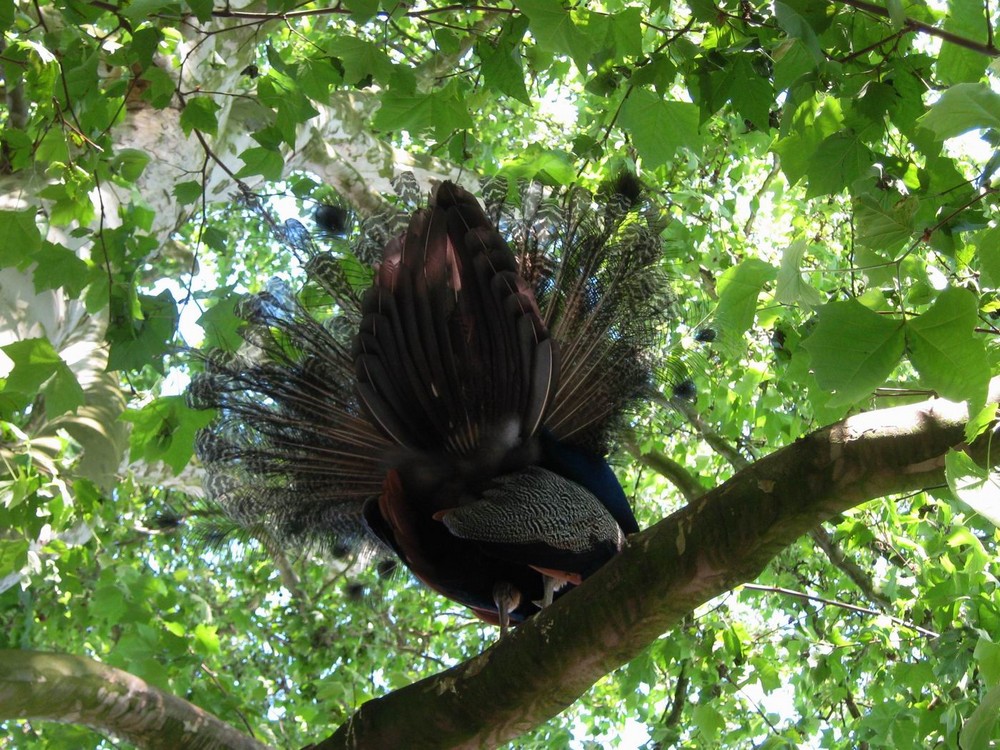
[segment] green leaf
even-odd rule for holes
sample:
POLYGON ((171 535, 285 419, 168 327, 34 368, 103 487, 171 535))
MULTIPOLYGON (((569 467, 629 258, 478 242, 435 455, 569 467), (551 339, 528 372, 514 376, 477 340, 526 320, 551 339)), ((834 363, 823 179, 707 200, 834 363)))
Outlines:
MULTIPOLYGON (((936 62, 936 69, 939 79, 946 84, 952 84, 964 82, 978 82, 986 70, 990 59, 983 53, 957 44, 953 44, 946 39, 942 42, 941 49, 936 62)), ((947 11, 944 16, 944 30, 958 38, 980 43, 985 47, 989 39, 987 35, 992 20, 986 17, 982 3, 959 0, 950 0, 947 11)))
POLYGON ((63 164, 69 161, 69 150, 65 135, 61 129, 54 128, 48 131, 42 138, 34 152, 35 157, 37 162, 52 164, 63 164))
POLYGON ((143 92, 143 96, 156 108, 161 109, 167 107, 171 102, 176 89, 175 80, 164 70, 157 66, 150 66, 143 71, 140 80, 146 81, 151 85, 143 92))
POLYGON ((9 266, 22 267, 27 264, 40 248, 42 243, 42 238, 36 223, 36 208, 30 208, 20 211, 0 210, 0 266, 9 266))
POLYGON ((344 82, 350 85, 358 84, 370 76, 381 83, 386 83, 391 76, 393 68, 391 60, 381 47, 357 37, 340 36, 331 41, 328 48, 331 55, 340 60, 344 70, 344 82))
POLYGON ((807 196, 812 197, 839 193, 853 182, 865 174, 875 161, 875 157, 859 136, 859 134, 849 130, 843 130, 830 136, 818 144, 807 165, 808 187, 807 196))
POLYGON ((973 334, 978 318, 977 298, 972 293, 960 288, 951 288, 941 293, 929 310, 907 323, 906 331, 910 360, 920 374, 922 382, 943 397, 955 401, 969 400, 973 413, 981 409, 985 402, 990 374, 984 343, 973 334))
POLYGON ((1000 527, 1000 475, 981 467, 962 451, 950 450, 946 456, 946 480, 953 495, 996 526, 1000 527))
POLYGON ((230 294, 213 305, 199 317, 198 323, 206 333, 205 347, 209 349, 219 348, 225 351, 236 351, 244 341, 239 334, 240 329, 245 325, 245 321, 236 316, 236 309, 241 296, 230 294))
POLYGON ((125 320, 118 321, 109 327, 106 336, 111 346, 108 359, 108 370, 140 370, 147 365, 151 366, 158 372, 163 373, 163 357, 168 351, 176 329, 177 317, 176 305, 170 292, 165 290, 159 296, 138 295, 139 311, 132 311, 132 316, 125 320))
POLYGON ((197 431, 206 426, 215 418, 213 410, 195 410, 188 407, 183 396, 170 396, 157 399, 138 410, 130 409, 123 414, 122 419, 133 424, 130 440, 131 448, 130 454, 133 461, 141 459, 151 464, 161 460, 172 468, 175 474, 180 473, 191 459, 197 431))
POLYGON ((947 89, 924 116, 918 119, 918 124, 934 132, 937 137, 942 140, 960 135, 971 130, 1000 127, 1000 94, 994 93, 986 83, 962 83, 947 89))
POLYGON ((803 279, 801 273, 801 268, 803 257, 808 249, 808 245, 804 239, 796 239, 782 254, 781 264, 778 272, 775 299, 779 303, 792 305, 799 304, 810 308, 819 305, 821 298, 818 290, 803 279))
POLYGON ((433 128, 438 138, 442 139, 455 131, 473 127, 473 123, 468 110, 468 102, 460 96, 458 88, 453 85, 447 88, 428 93, 398 94, 391 89, 383 95, 382 103, 374 118, 374 125, 377 129, 389 131, 406 131, 412 133, 417 133, 433 128))
POLYGON ((854 206, 857 229, 856 241, 875 250, 892 251, 911 239, 915 229, 914 219, 920 204, 919 199, 915 196, 909 196, 893 201, 892 196, 870 193, 859 196, 855 201, 854 206))
POLYGON ((637 57, 642 54, 642 10, 638 7, 627 7, 608 16, 610 20, 608 31, 607 42, 618 60, 622 60, 628 57, 637 57))
POLYGON ((811 357, 813 370, 819 386, 832 395, 826 404, 830 407, 850 405, 868 396, 883 383, 897 365, 903 353, 905 340, 902 321, 878 315, 854 300, 829 303, 820 309, 815 331, 801 343, 811 357))
POLYGON ((996 736, 994 732, 1000 713, 1000 685, 991 688, 983 698, 981 703, 965 722, 959 736, 959 746, 964 750, 989 750, 995 746, 992 741, 996 736))
POLYGON ((163 34, 160 29, 149 26, 145 26, 133 32, 131 41, 127 46, 130 65, 137 65, 142 71, 151 64, 159 44, 163 39, 163 34))
POLYGON ((216 135, 218 126, 216 113, 222 108, 214 100, 206 96, 196 96, 187 99, 184 108, 181 113, 180 124, 185 134, 189 136, 193 129, 213 136, 216 135))
POLYGON ((679 148, 698 149, 700 145, 699 126, 699 111, 697 105, 684 102, 666 101, 647 89, 635 89, 621 107, 620 125, 630 136, 647 169, 651 169, 667 163, 679 148))
POLYGON ((380 0, 352 0, 350 5, 351 15, 351 19, 357 23, 362 24, 374 18, 380 7, 380 0))
POLYGON ((309 58, 301 63, 297 78, 297 82, 303 94, 316 101, 328 101, 331 88, 343 83, 343 73, 327 58, 321 59, 309 58))
POLYGON ((272 149, 261 147, 252 147, 243 151, 239 157, 245 164, 237 173, 237 177, 244 177, 256 175, 260 175, 268 180, 277 181, 283 177, 285 162, 280 152, 272 149))
POLYGON ((990 403, 969 419, 965 428, 964 435, 966 442, 970 443, 987 430, 995 422, 999 408, 996 403, 990 403))
POLYGON ((549 184, 566 185, 571 183, 575 176, 575 167, 572 157, 564 151, 543 148, 536 143, 527 148, 516 160, 503 165, 502 173, 510 179, 520 179, 537 180, 549 184))
POLYGON ((581 71, 585 71, 587 67, 586 63, 590 52, 590 43, 584 33, 576 25, 569 10, 565 8, 560 0, 517 0, 516 5, 529 19, 529 28, 540 48, 551 53, 565 55, 574 60, 581 71))
POLYGON ((212 16, 213 4, 212 0, 184 0, 199 21, 203 23, 209 21, 212 16))
POLYGON ((974 242, 985 282, 995 288, 1000 287, 1000 227, 992 227, 974 235, 974 242))
POLYGON ((900 31, 903 27, 907 19, 904 7, 901 0, 887 0, 887 8, 889 15, 891 27, 896 32, 900 31))
POLYGON ((220 640, 217 633, 218 626, 200 623, 194 627, 193 635, 195 639, 196 647, 199 653, 208 654, 216 654, 220 653, 220 640))
POLYGON ((696 727, 707 742, 712 744, 717 739, 721 729, 725 726, 725 719, 718 710, 708 703, 700 703, 695 705, 692 711, 692 718, 696 727))
MULTIPOLYGON (((28 563, 28 554, 30 547, 30 542, 25 539, 0 539, 0 570, 5 576, 12 572, 19 571, 28 563)), ((0 482, 0 499, 4 498, 3 486, 5 482, 0 482)), ((0 508, 4 503, 0 502, 0 508)))
POLYGON ((791 184, 795 184, 813 168, 812 159, 821 142, 841 129, 842 119, 839 102, 828 99, 819 102, 811 98, 801 104, 794 112, 788 135, 776 142, 772 149, 780 156, 781 169, 791 184))
POLYGON ((530 104, 530 98, 524 82, 524 73, 519 52, 516 46, 504 43, 493 46, 484 41, 477 43, 477 50, 482 62, 482 70, 485 82, 488 87, 505 94, 526 104, 530 104))
POLYGON ((134 182, 138 180, 151 158, 148 153, 135 149, 121 149, 115 155, 113 162, 113 166, 124 179, 130 182, 134 182))
POLYGON ((822 14, 829 9, 820 7, 811 14, 802 14, 795 3, 785 2, 774 2, 775 17, 779 26, 789 37, 800 40, 804 47, 809 51, 816 63, 821 63, 825 61, 825 57, 817 36, 817 32, 814 26, 826 27, 828 20, 816 13, 822 14))
POLYGON ((758 259, 748 259, 724 272, 718 283, 719 300, 714 316, 722 334, 731 340, 739 339, 753 324, 756 314, 758 297, 765 284, 776 277, 776 268, 758 259))
POLYGON ((134 22, 142 21, 162 11, 171 5, 174 0, 134 0, 126 6, 122 12, 123 16, 134 22))
POLYGON ((761 130, 766 131, 770 129, 770 110, 774 103, 774 88, 769 78, 756 71, 749 54, 740 54, 732 65, 725 73, 730 79, 730 99, 735 110, 745 119, 761 130))
POLYGON ((0 28, 12 28, 13 26, 15 15, 15 6, 13 0, 0 0, 0 28))
POLYGON ((995 643, 987 636, 981 635, 975 648, 974 657, 985 679, 987 686, 992 687, 1000 684, 1000 644, 995 643))
POLYGON ((203 187, 201 182, 193 181, 185 181, 176 184, 173 189, 173 193, 178 202, 183 205, 193 203, 201 199, 203 192, 203 187))
POLYGON ((800 39, 788 39, 779 45, 773 53, 774 61, 774 88, 780 91, 785 91, 808 74, 812 73, 816 68, 817 61, 800 39))
POLYGON ((209 226, 204 228, 201 234, 201 242, 213 250, 219 253, 226 253, 229 236, 219 228, 214 226, 209 226))
MULTIPOLYGON (((292 148, 295 144, 298 130, 301 124, 318 115, 317 111, 292 78, 273 70, 269 75, 259 79, 257 89, 259 98, 262 103, 276 112, 271 128, 281 134, 281 139, 292 148)), ((260 141, 262 146, 272 146, 272 143, 260 141)), ((260 140, 259 131, 255 136, 260 140)))
POLYGON ((36 292, 63 287, 70 298, 77 298, 90 280, 90 266, 74 252, 63 246, 45 242, 35 257, 36 264, 33 269, 33 281, 36 292))
POLYGON ((21 339, 0 348, 13 361, 13 368, 9 374, 2 390, 27 395, 29 402, 38 392, 45 396, 45 413, 50 419, 77 408, 84 403, 83 391, 72 371, 46 338, 21 339))

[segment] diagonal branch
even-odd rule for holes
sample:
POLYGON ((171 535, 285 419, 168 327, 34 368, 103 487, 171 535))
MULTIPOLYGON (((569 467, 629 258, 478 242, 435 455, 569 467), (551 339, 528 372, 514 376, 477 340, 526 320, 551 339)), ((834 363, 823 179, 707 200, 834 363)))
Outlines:
MULTIPOLYGON (((907 29, 933 36, 960 47, 991 57, 1000 56, 1000 50, 993 44, 992 33, 988 33, 988 41, 984 43, 956 34, 927 23, 906 17, 903 22, 903 26, 907 29)), ((889 20, 890 16, 888 9, 864 0, 835 0, 842 4, 889 20)))
MULTIPOLYGON (((753 580, 779 551, 824 520, 866 501, 943 482, 945 457, 951 448, 963 448, 980 461, 985 455, 989 434, 970 448, 962 442, 967 413, 965 406, 936 399, 857 415, 817 431, 760 460, 668 518, 631 539, 623 552, 594 576, 475 659, 366 704, 317 749, 409 747, 434 748, 474 748, 496 746, 519 735, 565 709, 602 676, 630 660, 699 605, 741 583, 753 580)), ((993 383, 991 401, 1000 398, 1000 378, 993 383)))
POLYGON ((203 750, 266 750, 267 746, 183 699, 160 690, 131 674, 81 656, 14 650, 0 650, 0 718, 24 718, 68 721, 102 730, 148 750, 174 750, 178 748, 199 748, 203 750))

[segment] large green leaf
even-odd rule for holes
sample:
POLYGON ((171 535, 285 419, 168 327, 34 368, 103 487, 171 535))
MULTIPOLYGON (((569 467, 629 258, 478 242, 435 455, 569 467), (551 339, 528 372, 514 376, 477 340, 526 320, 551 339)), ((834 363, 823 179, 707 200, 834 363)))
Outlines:
MULTIPOLYGON (((775 142, 772 148, 780 156, 781 170, 793 185, 811 170, 815 171, 813 158, 820 144, 840 130, 842 122, 841 108, 838 100, 827 99, 808 99, 796 108, 791 118, 791 126, 785 125, 789 133, 775 142)), ((822 179, 821 175, 816 179, 822 179)))
MULTIPOLYGON (((960 44, 954 44, 949 39, 942 42, 936 65, 938 75, 943 83, 950 84, 965 82, 978 82, 985 71, 989 61, 988 56, 979 51, 960 44)), ((957 39, 980 43, 985 48, 991 38, 988 34, 991 21, 987 16, 984 4, 962 0, 949 0, 947 12, 944 19, 944 30, 957 39)))
POLYGON ((83 390, 72 371, 46 338, 33 338, 20 340, 2 347, 3 352, 12 360, 14 366, 1 390, 8 394, 23 394, 22 403, 27 406, 34 394, 41 392, 45 397, 45 409, 47 416, 51 418, 76 408, 84 402, 83 390))
POLYGON ((813 370, 819 385, 830 393, 829 406, 842 406, 854 403, 868 396, 885 381, 899 362, 904 350, 903 322, 890 317, 881 316, 854 300, 829 303, 820 309, 815 331, 801 343, 811 356, 813 370))
POLYGON ((175 301, 168 290, 157 296, 140 295, 137 300, 139 309, 133 312, 134 318, 119 321, 108 329, 107 338, 111 345, 107 367, 111 370, 139 370, 148 365, 158 372, 163 372, 163 358, 169 349, 176 329, 177 313, 175 301))
POLYGON ((667 163, 680 148, 697 149, 700 142, 698 106, 686 102, 666 101, 647 89, 635 89, 621 107, 620 122, 622 127, 630 136, 646 167, 650 169, 667 163))
POLYGON ((984 344, 974 333, 978 317, 977 300, 972 293, 960 288, 951 288, 941 293, 929 310, 908 322, 906 329, 909 358, 920 374, 922 382, 939 393, 942 397, 957 401, 970 400, 970 409, 974 412, 979 410, 985 401, 990 372, 984 344))
POLYGON ((955 498, 963 502, 996 526, 1000 528, 1000 474, 979 466, 966 453, 952 450, 946 455, 946 479, 949 487, 955 498))
POLYGON ((26 209, 19 211, 0 210, 0 266, 19 266, 28 262, 31 257, 40 249, 42 239, 36 223, 36 209, 26 209))
POLYGON ((482 62, 482 72, 487 85, 526 104, 531 103, 524 81, 524 71, 517 39, 512 39, 509 34, 503 34, 495 44, 481 42, 477 44, 477 50, 482 62))
POLYGON ((385 84, 391 76, 393 68, 392 62, 383 47, 361 38, 346 36, 338 36, 327 43, 327 50, 343 65, 345 82, 352 85, 359 84, 370 77, 385 84))
POLYGON ((777 272, 773 266, 756 259, 750 259, 724 272, 718 283, 719 301, 714 315, 721 333, 728 341, 737 341, 753 324, 757 309, 757 300, 765 284, 774 279, 777 272))
POLYGON ((778 272, 775 296, 776 301, 783 304, 801 304, 807 307, 813 307, 819 304, 821 300, 819 291, 802 277, 801 268, 804 256, 808 249, 808 245, 804 239, 796 239, 782 254, 781 264, 778 272))
POLYGON ((192 130, 198 130, 210 135, 216 135, 218 127, 217 113, 222 107, 211 98, 206 96, 195 96, 187 100, 181 113, 180 123, 186 134, 190 134, 192 130))
POLYGON ((457 86, 428 93, 419 92, 409 93, 399 93, 391 89, 383 95, 381 106, 375 116, 374 123, 375 127, 382 130, 415 133, 432 130, 442 138, 455 131, 471 127, 472 123, 468 107, 468 102, 462 98, 457 86))
POLYGON ((963 726, 960 735, 960 746, 965 750, 988 750, 995 747, 996 729, 997 723, 1000 716, 1000 685, 994 685, 984 696, 980 704, 970 716, 963 726))
POLYGON ((869 193, 859 196, 855 202, 855 219, 857 223, 856 241, 875 250, 888 251, 899 249, 902 244, 910 240, 915 230, 915 215, 920 205, 919 199, 914 196, 902 198, 869 193))
POLYGON ((552 53, 566 55, 575 61, 581 70, 585 70, 590 51, 590 43, 585 33, 577 27, 570 12, 560 0, 517 0, 516 6, 528 17, 530 30, 540 47, 552 53))
POLYGON ((830 136, 819 143, 810 158, 806 170, 808 181, 808 195, 812 197, 840 192, 867 172, 874 162, 875 157, 857 132, 850 130, 842 130, 830 136))
POLYGON ((947 139, 975 129, 1000 128, 1000 94, 995 93, 986 83, 962 83, 947 89, 923 117, 918 120, 920 125, 931 130, 941 139, 947 139))

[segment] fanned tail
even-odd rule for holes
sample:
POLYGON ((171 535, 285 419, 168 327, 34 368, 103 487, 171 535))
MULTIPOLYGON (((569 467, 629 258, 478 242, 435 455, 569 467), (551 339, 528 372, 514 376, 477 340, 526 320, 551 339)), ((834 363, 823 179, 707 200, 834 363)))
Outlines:
POLYGON ((349 344, 331 328, 321 325, 291 295, 284 285, 272 283, 269 290, 247 300, 239 313, 248 322, 243 334, 248 343, 238 354, 216 353, 205 359, 205 370, 193 380, 188 393, 193 408, 215 408, 219 415, 213 424, 199 434, 196 449, 207 471, 206 491, 239 525, 266 527, 281 543, 300 548, 313 545, 332 552, 372 545, 361 521, 363 502, 381 489, 381 456, 389 448, 386 440, 366 421, 355 400, 349 344))
MULTIPOLYGON (((536 184, 520 184, 520 206, 510 206, 502 179, 485 186, 485 207, 459 185, 441 183, 427 208, 404 212, 394 208, 364 225, 352 257, 336 258, 318 251, 299 223, 269 224, 304 263, 311 280, 322 289, 334 315, 322 324, 286 286, 276 282, 241 306, 246 344, 237 354, 209 356, 189 392, 193 406, 218 410, 218 418, 198 436, 198 453, 207 468, 207 494, 244 528, 265 528, 281 544, 298 550, 312 545, 328 552, 391 549, 428 585, 491 621, 523 620, 537 610, 535 600, 552 600, 554 579, 577 583, 607 561, 638 526, 623 491, 604 458, 617 427, 650 386, 663 321, 673 303, 661 256, 661 216, 643 202, 637 179, 625 176, 595 196, 576 190, 554 197, 536 184)), ((400 178, 397 188, 412 200, 417 189, 412 179, 400 178)))

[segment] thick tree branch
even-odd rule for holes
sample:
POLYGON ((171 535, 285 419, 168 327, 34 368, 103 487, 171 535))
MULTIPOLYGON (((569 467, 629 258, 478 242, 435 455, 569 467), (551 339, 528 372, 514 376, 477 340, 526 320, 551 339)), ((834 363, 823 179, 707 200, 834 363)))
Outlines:
MULTIPOLYGON (((832 564, 848 576, 868 599, 887 611, 891 608, 889 601, 877 591, 867 572, 850 559, 837 547, 830 534, 819 525, 809 533, 818 547, 825 553, 832 564)), ((703 421, 692 404, 683 402, 681 411, 689 422, 710 446, 728 460, 736 471, 745 468, 748 464, 739 451, 703 421)), ((667 475, 671 480, 673 475, 667 475)))
MULTIPOLYGON (((318 748, 474 748, 496 746, 521 734, 567 708, 598 679, 637 655, 699 604, 756 577, 779 551, 821 522, 862 502, 943 482, 945 456, 951 448, 965 448, 980 460, 986 455, 985 439, 969 450, 962 441, 967 408, 938 398, 916 404, 861 414, 820 430, 762 459, 663 521, 630 539, 624 551, 590 579, 479 656, 459 666, 368 703, 318 748)), ((990 397, 996 401, 1000 386, 997 380, 990 397)))
POLYGON ((53 720, 88 726, 114 735, 145 749, 176 750, 180 748, 198 748, 202 750, 265 750, 267 746, 244 734, 212 715, 180 698, 155 688, 134 675, 80 656, 3 649, 0 653, 0 718, 53 720))

